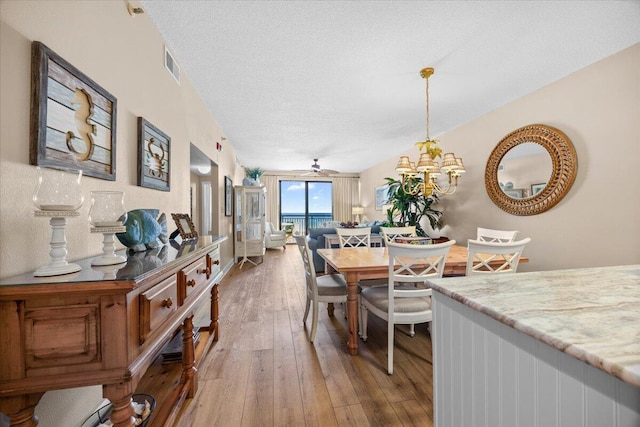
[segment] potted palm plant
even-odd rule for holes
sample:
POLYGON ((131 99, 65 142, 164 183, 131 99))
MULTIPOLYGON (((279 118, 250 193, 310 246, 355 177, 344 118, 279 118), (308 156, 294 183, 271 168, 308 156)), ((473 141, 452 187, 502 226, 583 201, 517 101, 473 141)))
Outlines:
MULTIPOLYGON (((427 237, 427 233, 423 228, 420 222, 423 217, 427 218, 432 229, 436 230, 440 229, 443 212, 435 209, 431 206, 438 203, 439 200, 437 195, 424 196, 422 192, 411 194, 404 191, 401 181, 388 177, 386 179, 388 186, 388 203, 390 207, 387 212, 386 226, 416 226, 416 235, 427 237)), ((416 177, 417 181, 421 178, 416 177)))
POLYGON ((243 185, 255 186, 260 184, 260 178, 264 173, 265 171, 259 167, 253 167, 249 168, 245 168, 245 173, 246 177, 243 181, 243 185))

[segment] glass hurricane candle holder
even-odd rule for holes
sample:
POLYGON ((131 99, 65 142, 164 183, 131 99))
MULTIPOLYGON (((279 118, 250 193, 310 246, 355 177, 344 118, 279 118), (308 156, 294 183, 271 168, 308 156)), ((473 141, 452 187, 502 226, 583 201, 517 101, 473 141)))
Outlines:
POLYGON ((126 232, 126 227, 122 224, 126 221, 127 215, 124 206, 124 193, 117 191, 91 191, 92 203, 89 214, 90 223, 95 227, 91 229, 92 233, 103 233, 103 255, 92 260, 92 266, 101 266, 119 264, 126 261, 126 257, 115 254, 115 245, 114 234, 121 232, 126 232))
POLYGON ((84 199, 82 193, 80 184, 82 176, 82 170, 66 169, 54 169, 41 167, 37 167, 38 177, 38 181, 32 199, 36 207, 43 211, 76 211, 81 207, 84 199))
POLYGON ((124 193, 117 191, 91 191, 92 202, 89 214, 89 220, 94 227, 113 227, 122 226, 126 218, 124 203, 124 193))

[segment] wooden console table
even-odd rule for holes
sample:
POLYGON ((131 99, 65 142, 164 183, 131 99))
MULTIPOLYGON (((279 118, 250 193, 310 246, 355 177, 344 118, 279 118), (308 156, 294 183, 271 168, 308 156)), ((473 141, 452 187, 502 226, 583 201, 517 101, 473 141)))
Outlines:
POLYGON ((204 237, 189 243, 166 245, 160 248, 127 256, 127 263, 114 266, 91 267, 91 257, 77 262, 83 268, 79 272, 60 276, 36 277, 31 273, 0 280, 0 412, 10 417, 12 426, 30 427, 38 425, 33 410, 45 391, 98 384, 103 385, 103 395, 113 403, 111 421, 118 427, 133 427, 133 408, 130 397, 137 390, 154 395, 158 405, 151 417, 148 426, 173 425, 183 400, 194 395, 197 389, 196 367, 218 336, 218 283, 221 279, 219 246, 227 237, 209 238, 204 237), (163 347, 181 327, 183 332, 183 350, 182 365, 166 371, 176 375, 176 379, 167 378, 157 391, 145 375, 163 347), (196 351, 193 342, 193 312, 207 297, 211 301, 211 324, 200 329, 200 343, 196 351))

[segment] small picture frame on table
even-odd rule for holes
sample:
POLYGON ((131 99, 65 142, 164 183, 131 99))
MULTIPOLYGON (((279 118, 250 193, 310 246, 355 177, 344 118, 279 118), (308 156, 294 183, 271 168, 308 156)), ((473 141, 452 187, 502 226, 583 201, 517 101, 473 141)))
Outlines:
POLYGON ((197 238, 198 234, 194 225, 189 215, 187 214, 177 214, 171 213, 172 217, 177 227, 177 232, 175 232, 170 236, 173 238, 179 234, 183 241, 197 238))

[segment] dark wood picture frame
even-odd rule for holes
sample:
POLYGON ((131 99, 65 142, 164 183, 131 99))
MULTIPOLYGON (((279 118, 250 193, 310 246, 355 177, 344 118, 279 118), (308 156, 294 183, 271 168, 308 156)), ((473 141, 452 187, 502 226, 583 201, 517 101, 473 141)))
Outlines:
POLYGON ((225 176, 225 216, 232 216, 233 212, 233 184, 231 179, 227 176, 225 176))
POLYGON ((117 102, 116 98, 90 78, 39 41, 33 41, 31 51, 31 106, 30 129, 30 164, 48 167, 81 169, 84 175, 112 181, 116 180, 116 130, 117 102))
POLYGON ((170 137, 142 117, 138 117, 138 162, 137 169, 139 186, 164 191, 170 191, 170 137))
POLYGON ((172 213, 171 215, 177 227, 178 231, 180 235, 183 240, 188 240, 197 238, 198 234, 196 229, 189 215, 187 214, 176 214, 172 213))

